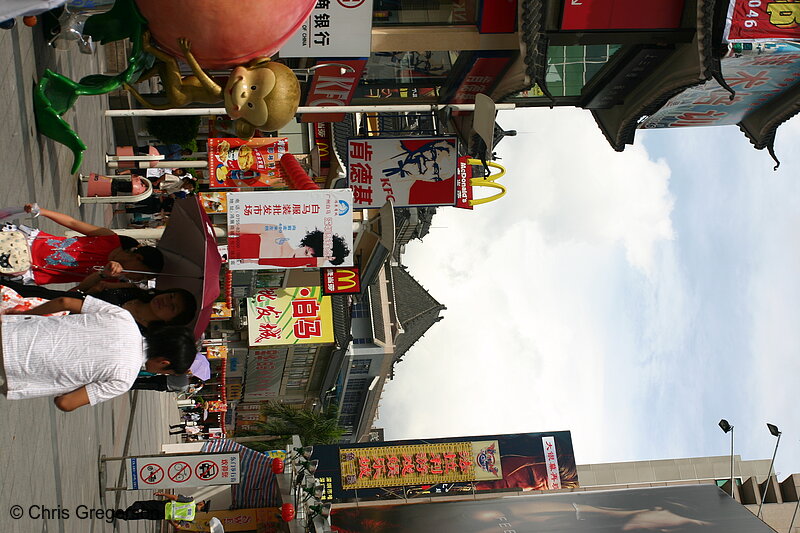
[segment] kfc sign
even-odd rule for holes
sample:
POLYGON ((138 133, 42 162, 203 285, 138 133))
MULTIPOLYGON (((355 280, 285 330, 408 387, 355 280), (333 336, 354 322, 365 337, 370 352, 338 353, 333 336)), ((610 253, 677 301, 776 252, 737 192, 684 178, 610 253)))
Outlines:
MULTIPOLYGON (((349 104, 357 87, 366 64, 367 60, 337 60, 333 65, 322 67, 317 69, 310 89, 304 104, 311 107, 320 106, 341 106, 349 104), (350 68, 340 66, 345 65, 350 68)), ((338 122, 344 119, 344 113, 331 113, 317 114, 309 113, 301 116, 301 122, 338 122)))

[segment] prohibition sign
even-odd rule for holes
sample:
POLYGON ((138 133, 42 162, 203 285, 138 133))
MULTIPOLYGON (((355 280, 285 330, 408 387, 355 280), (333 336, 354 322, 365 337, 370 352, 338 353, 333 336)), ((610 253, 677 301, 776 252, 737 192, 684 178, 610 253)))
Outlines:
POLYGON ((215 462, 208 460, 204 460, 197 464, 195 468, 195 474, 198 479, 205 481, 211 480, 217 476, 219 472, 219 468, 215 462))
POLYGON ((156 464, 147 464, 141 468, 139 472, 139 476, 142 481, 147 484, 156 484, 162 481, 164 477, 164 471, 162 467, 156 464))
POLYGON ((167 472, 168 477, 174 482, 179 483, 187 481, 191 476, 192 471, 190 465, 187 463, 182 461, 178 461, 169 465, 167 472))

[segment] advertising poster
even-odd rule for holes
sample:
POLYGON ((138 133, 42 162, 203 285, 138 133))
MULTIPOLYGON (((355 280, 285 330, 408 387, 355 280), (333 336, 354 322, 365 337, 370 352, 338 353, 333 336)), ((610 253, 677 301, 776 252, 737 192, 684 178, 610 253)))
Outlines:
POLYGON ((277 189, 285 188, 286 184, 282 179, 278 163, 282 155, 288 152, 288 138, 262 137, 246 141, 236 138, 209 138, 207 142, 208 154, 209 179, 211 188, 227 188, 250 187, 277 189))
POLYGON ((537 495, 405 505, 398 503, 391 505, 334 508, 331 514, 332 530, 340 532, 373 531, 376 523, 382 533, 415 533, 433 531, 440 533, 488 533, 510 531, 517 533, 619 533, 623 532, 720 533, 769 533, 774 531, 752 513, 713 484, 707 484, 604 491, 576 492, 548 495, 537 495))
POLYGON ((227 213, 227 193, 223 191, 208 191, 206 192, 199 192, 197 195, 204 209, 207 214, 223 213, 227 213))
POLYGON ((727 28, 727 41, 732 42, 751 42, 769 40, 795 40, 800 39, 800 1, 794 0, 732 0, 727 28))
POLYGON ((323 189, 319 190, 246 192, 228 194, 228 235, 229 269, 234 270, 277 268, 316 268, 324 266, 352 266, 353 231, 352 192, 348 189, 323 189))
POLYGON ((641 122, 637 127, 641 129, 693 126, 708 126, 737 124, 751 112, 787 90, 800 80, 800 45, 793 43, 756 43, 734 45, 729 55, 721 59, 722 73, 729 86, 736 91, 734 98, 714 80, 687 89, 669 100, 664 106, 641 122))
MULTIPOLYGON (((250 349, 247 358, 245 378, 244 397, 244 402, 259 402, 277 398, 279 394, 283 372, 287 356, 287 348, 276 347, 272 349, 250 349)), ((246 403, 239 409, 243 411, 252 410, 258 413, 260 418, 261 403, 246 403)))
POLYGON ((135 457, 125 460, 128 473, 128 490, 134 490, 171 488, 198 487, 208 485, 238 484, 240 479, 239 453, 221 453, 219 454, 167 455, 153 457, 135 457))
POLYGON ((358 208, 380 208, 390 199, 396 207, 455 205, 456 201, 457 142, 455 137, 411 137, 407 138, 379 138, 353 139, 349 140, 347 169, 349 183, 353 192, 354 206, 358 208))
POLYGON ((495 489, 550 490, 578 487, 577 471, 569 430, 545 433, 531 433, 394 441, 340 445, 314 446, 314 458, 320 461, 315 477, 330 479, 333 501, 357 499, 361 501, 402 497, 411 498, 437 493, 453 494, 495 489))
POLYGON ((316 344, 333 342, 333 321, 330 297, 323 295, 320 287, 294 287, 283 289, 259 289, 256 295, 247 299, 249 346, 287 345, 294 344, 316 344))

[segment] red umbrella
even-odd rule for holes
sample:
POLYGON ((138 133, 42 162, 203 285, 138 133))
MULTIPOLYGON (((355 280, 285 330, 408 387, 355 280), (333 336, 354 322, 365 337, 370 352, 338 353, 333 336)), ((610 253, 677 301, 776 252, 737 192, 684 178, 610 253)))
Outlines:
POLYGON ((200 337, 208 325, 214 301, 220 296, 220 269, 222 262, 218 249, 213 226, 197 197, 189 197, 184 199, 176 200, 163 235, 157 245, 164 256, 165 264, 162 273, 167 275, 159 276, 156 283, 157 289, 180 288, 188 290, 195 296, 198 306, 198 314, 189 326, 193 328, 196 339, 200 337))

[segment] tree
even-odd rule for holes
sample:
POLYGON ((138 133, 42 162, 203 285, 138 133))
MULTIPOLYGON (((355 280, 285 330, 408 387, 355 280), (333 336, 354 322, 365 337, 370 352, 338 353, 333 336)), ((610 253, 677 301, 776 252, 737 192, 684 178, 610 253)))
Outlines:
POLYGON ((344 433, 344 429, 338 425, 338 406, 332 403, 319 412, 306 408, 294 408, 287 404, 268 402, 262 408, 262 412, 265 416, 267 421, 259 424, 258 435, 249 435, 241 438, 248 440, 232 439, 238 442, 248 442, 259 441, 256 445, 247 444, 254 448, 273 448, 285 446, 291 439, 292 435, 298 435, 303 445, 331 444, 338 442, 344 433))

